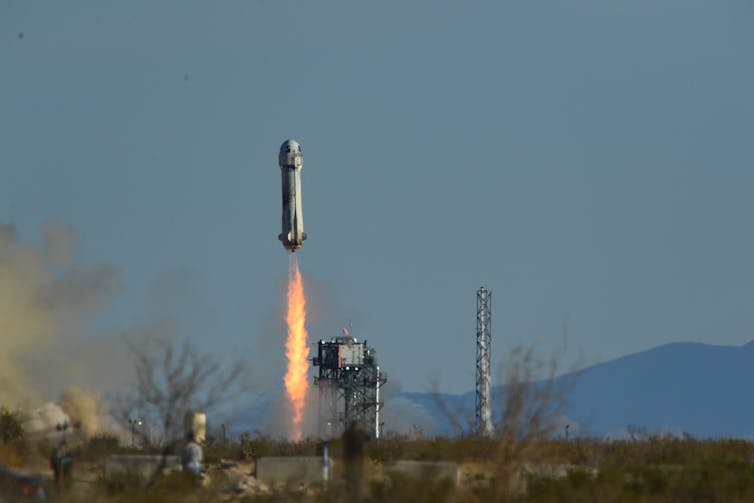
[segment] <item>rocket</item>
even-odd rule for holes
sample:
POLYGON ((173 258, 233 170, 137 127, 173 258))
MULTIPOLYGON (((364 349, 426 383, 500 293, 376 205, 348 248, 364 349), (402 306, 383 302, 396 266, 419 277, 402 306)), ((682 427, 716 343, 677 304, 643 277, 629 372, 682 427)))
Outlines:
POLYGON ((279 155, 279 163, 282 179, 282 232, 278 237, 286 250, 293 252, 302 247, 303 242, 308 237, 304 231, 301 198, 301 172, 303 165, 303 159, 302 150, 298 142, 294 140, 287 140, 281 145, 279 155))

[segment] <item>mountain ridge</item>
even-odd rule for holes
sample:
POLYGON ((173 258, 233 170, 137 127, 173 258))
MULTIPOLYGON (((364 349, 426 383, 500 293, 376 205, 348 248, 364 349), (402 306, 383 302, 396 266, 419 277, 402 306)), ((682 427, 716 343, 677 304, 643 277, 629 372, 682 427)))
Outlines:
MULTIPOLYGON (((673 342, 597 364, 555 378, 555 386, 571 386, 565 417, 576 426, 573 430, 588 436, 622 436, 630 428, 641 428, 651 432, 684 432, 699 437, 731 437, 754 438, 754 403, 750 404, 745 400, 750 383, 754 382, 754 340, 739 346, 725 346, 694 342, 673 342)), ((474 415, 474 392, 470 391, 459 395, 405 392, 401 396, 421 405, 434 420, 439 434, 452 433, 451 411, 469 421, 474 415)), ((493 397, 500 396, 504 387, 493 387, 493 397)), ((501 416, 493 401, 494 417, 501 416)))

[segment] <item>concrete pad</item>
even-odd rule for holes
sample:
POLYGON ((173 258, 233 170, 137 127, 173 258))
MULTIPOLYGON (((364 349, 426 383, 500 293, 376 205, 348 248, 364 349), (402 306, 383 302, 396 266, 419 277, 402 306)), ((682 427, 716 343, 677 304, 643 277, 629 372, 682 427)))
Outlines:
POLYGON ((181 469, 180 457, 173 455, 165 456, 159 455, 111 455, 105 461, 105 477, 110 478, 115 476, 132 475, 145 479, 150 478, 156 474, 158 470, 162 469, 162 473, 181 469))
POLYGON ((407 460, 400 460, 385 465, 384 470, 386 474, 392 472, 415 478, 427 478, 437 480, 447 478, 451 480, 455 485, 459 485, 460 479, 460 472, 457 463, 445 462, 415 461, 407 460))
MULTIPOLYGON (((256 479, 261 482, 266 483, 284 482, 301 483, 317 483, 323 481, 322 457, 261 457, 256 462, 256 479)), ((330 458, 329 470, 332 477, 333 462, 330 458)))

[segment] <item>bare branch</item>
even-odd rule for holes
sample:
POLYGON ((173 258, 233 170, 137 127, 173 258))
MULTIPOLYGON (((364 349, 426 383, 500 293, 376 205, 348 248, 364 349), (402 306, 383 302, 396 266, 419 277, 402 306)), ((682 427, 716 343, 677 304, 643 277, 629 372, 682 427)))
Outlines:
POLYGON ((157 434, 167 443, 180 438, 183 419, 187 412, 200 410, 206 412, 223 402, 236 398, 245 391, 240 379, 246 369, 246 364, 240 360, 225 368, 207 354, 203 354, 186 339, 180 345, 176 340, 151 339, 138 346, 129 340, 127 344, 133 355, 136 383, 133 392, 121 407, 125 412, 123 416, 136 414, 142 417, 154 428, 159 426, 157 434))

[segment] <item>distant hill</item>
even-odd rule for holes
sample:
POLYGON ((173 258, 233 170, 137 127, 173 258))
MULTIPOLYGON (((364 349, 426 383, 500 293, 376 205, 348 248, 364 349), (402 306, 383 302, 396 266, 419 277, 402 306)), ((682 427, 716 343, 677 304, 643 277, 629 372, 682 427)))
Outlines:
MULTIPOLYGON (((565 412, 569 421, 578 426, 582 434, 601 437, 608 435, 621 437, 629 426, 643 428, 650 432, 669 431, 679 433, 686 432, 698 437, 728 437, 754 438, 754 341, 739 347, 717 346, 695 343, 673 343, 590 367, 558 379, 567 379, 571 388, 568 407, 565 412)), ((446 434, 453 431, 449 415, 473 419, 474 393, 470 392, 460 395, 434 395, 427 393, 402 393, 404 398, 422 406, 434 419, 437 426, 437 433, 446 434)), ((492 395, 497 396, 500 391, 499 387, 492 395)))
MULTIPOLYGON (((557 382, 570 389, 566 415, 574 433, 597 437, 626 435, 626 427, 642 428, 651 433, 662 432, 689 433, 696 437, 723 437, 754 438, 754 341, 739 347, 706 345, 698 343, 672 343, 596 365, 559 378, 557 382)), ((451 418, 456 418, 467 432, 474 414, 474 392, 470 391, 459 395, 403 392, 396 396, 386 397, 385 412, 385 431, 407 431, 406 423, 410 424, 418 417, 431 418, 432 428, 425 421, 418 425, 428 434, 450 435, 455 431, 451 418)), ((270 423, 269 412, 282 390, 277 393, 268 393, 258 397, 236 416, 233 432, 257 429, 268 430, 270 423)), ((493 411, 498 418, 501 412, 499 405, 493 402, 493 411)), ((500 387, 493 389, 493 399, 501 393, 500 387)))

